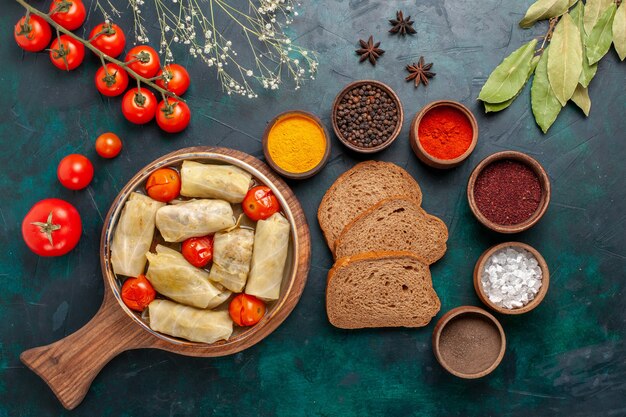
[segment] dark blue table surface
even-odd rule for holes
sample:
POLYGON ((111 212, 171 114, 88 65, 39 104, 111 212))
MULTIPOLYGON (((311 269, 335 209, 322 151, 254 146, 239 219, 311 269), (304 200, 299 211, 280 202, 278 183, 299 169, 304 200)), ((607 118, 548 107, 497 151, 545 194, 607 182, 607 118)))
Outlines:
MULTIPOLYGON (((98 61, 92 56, 78 69, 68 74, 54 69, 45 54, 24 53, 13 43, 12 28, 23 10, 15 2, 5 1, 0 15, 0 138, 2 145, 0 155, 0 324, 0 416, 140 416, 144 415, 309 416, 416 415, 427 416, 626 416, 626 365, 624 287, 626 280, 626 67, 612 50, 602 61, 589 90, 593 105, 588 120, 570 104, 545 137, 534 123, 527 89, 507 111, 486 117, 475 98, 489 73, 510 51, 546 30, 544 25, 522 31, 517 25, 530 1, 475 0, 421 1, 304 1, 292 30, 301 44, 319 52, 319 75, 297 92, 284 87, 277 92, 265 92, 255 101, 223 95, 214 73, 198 61, 182 58, 194 81, 186 97, 193 112, 192 124, 182 135, 165 135, 153 124, 143 127, 132 126, 121 117, 119 99, 102 98, 92 84, 98 61), (221 145, 262 157, 260 138, 267 121, 283 110, 298 108, 317 113, 329 127, 329 109, 336 93, 350 80, 374 78, 391 84, 403 101, 406 117, 401 137, 387 150, 373 157, 402 165, 419 181, 424 193, 424 208, 446 221, 450 231, 448 254, 432 268, 434 285, 442 301, 441 314, 459 305, 480 305, 472 287, 472 266, 488 246, 509 239, 484 230, 472 217, 465 196, 466 179, 474 166, 489 153, 509 149, 526 152, 544 164, 554 186, 550 208, 538 226, 514 238, 531 244, 543 254, 551 269, 550 291, 540 308, 519 317, 500 317, 509 341, 502 365, 489 377, 473 381, 459 380, 444 372, 432 354, 430 340, 433 324, 423 329, 387 329, 346 332, 334 328, 327 323, 324 301, 325 279, 332 262, 316 221, 316 210, 323 194, 337 176, 362 159, 347 152, 335 138, 329 165, 311 180, 290 183, 303 206, 312 232, 312 266, 302 300, 284 324, 263 342, 237 355, 213 359, 190 358, 154 350, 130 351, 112 360, 95 380, 83 404, 72 413, 65 411, 45 384, 19 362, 22 350, 56 341, 82 327, 95 313, 104 295, 99 263, 99 238, 104 216, 117 193, 139 168, 167 152, 193 145, 221 145), (424 104, 437 99, 455 99, 468 105, 477 116, 481 134, 476 150, 463 165, 446 173, 427 168, 412 154, 407 140, 410 121, 424 104), (33 203, 46 197, 60 197, 74 204, 82 215, 85 230, 77 248, 62 258, 40 258, 29 252, 20 237, 20 221, 33 203), (97 172, 91 185, 81 192, 66 191, 57 181, 55 171, 60 158, 72 152, 84 153, 93 161, 97 172), (404 66, 422 56, 433 63, 437 75, 427 89, 404 83, 404 66), (378 37, 387 51, 376 66, 358 64, 354 51, 358 38, 378 37), (93 140, 104 131, 118 132, 125 144, 121 156, 105 161, 95 154, 93 140), (388 21, 398 8, 413 16, 418 35, 404 39, 388 36, 388 21)), ((91 11, 81 35, 102 19, 97 12, 91 11)), ((120 23, 131 27, 124 1, 111 0, 127 13, 120 23)), ((32 2, 47 9, 48 2, 32 2)))

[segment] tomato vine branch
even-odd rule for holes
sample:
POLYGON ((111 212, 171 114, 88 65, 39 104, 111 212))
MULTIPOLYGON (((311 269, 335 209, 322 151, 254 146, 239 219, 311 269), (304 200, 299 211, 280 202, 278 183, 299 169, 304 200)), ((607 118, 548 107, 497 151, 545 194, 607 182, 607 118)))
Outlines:
POLYGON ((138 74, 134 71, 125 63, 104 53, 91 44, 89 41, 82 38, 70 31, 57 24, 50 16, 50 15, 39 10, 30 5, 24 0, 14 0, 26 9, 26 13, 35 15, 40 17, 52 26, 57 31, 57 35, 60 32, 83 44, 86 48, 97 54, 102 61, 106 71, 105 61, 115 64, 121 67, 137 80, 138 84, 143 83, 159 92, 163 95, 171 97, 184 102, 184 100, 177 95, 157 85, 150 79, 144 77, 138 74))

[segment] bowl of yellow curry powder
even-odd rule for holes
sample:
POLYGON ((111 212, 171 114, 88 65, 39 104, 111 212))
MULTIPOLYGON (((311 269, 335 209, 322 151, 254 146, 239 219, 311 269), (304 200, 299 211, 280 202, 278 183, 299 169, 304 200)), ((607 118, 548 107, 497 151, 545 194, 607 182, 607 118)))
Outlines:
POLYGON ((330 155, 330 145, 329 136, 320 119, 312 113, 298 110, 293 110, 279 114, 267 124, 263 138, 263 148, 265 157, 269 165, 282 176, 291 179, 304 179, 312 177, 324 167, 330 155))

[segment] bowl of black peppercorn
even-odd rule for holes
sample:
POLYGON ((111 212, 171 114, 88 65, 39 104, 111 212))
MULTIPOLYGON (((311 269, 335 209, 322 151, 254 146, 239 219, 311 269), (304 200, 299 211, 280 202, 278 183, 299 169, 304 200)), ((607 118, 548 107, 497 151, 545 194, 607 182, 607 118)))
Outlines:
POLYGON ((361 80, 349 84, 340 92, 334 100, 331 119, 334 132, 341 142, 350 149, 356 152, 369 154, 377 152, 389 147, 399 135, 402 127, 404 116, 400 100, 396 93, 388 86, 382 82, 371 80, 361 80))

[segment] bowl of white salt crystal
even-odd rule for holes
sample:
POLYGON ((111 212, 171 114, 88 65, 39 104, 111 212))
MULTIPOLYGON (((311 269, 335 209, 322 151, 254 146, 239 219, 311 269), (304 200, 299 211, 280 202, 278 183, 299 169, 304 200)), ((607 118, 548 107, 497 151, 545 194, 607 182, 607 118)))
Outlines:
POLYGON ((546 295, 549 285, 549 270, 546 262, 539 252, 529 245, 519 242, 506 242, 487 249, 479 258, 474 269, 474 286, 477 294, 481 301, 493 310, 503 314, 520 314, 528 312, 538 306, 546 295))

